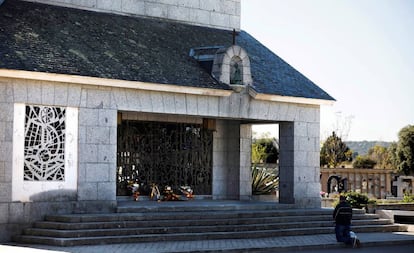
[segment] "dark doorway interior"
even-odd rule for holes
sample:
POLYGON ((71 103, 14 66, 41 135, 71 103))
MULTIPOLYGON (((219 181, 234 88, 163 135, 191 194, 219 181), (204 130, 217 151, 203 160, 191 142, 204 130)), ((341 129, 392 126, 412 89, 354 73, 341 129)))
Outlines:
POLYGON ((123 120, 118 127, 117 164, 117 195, 122 196, 131 194, 127 187, 128 182, 132 181, 140 183, 140 190, 141 194, 146 194, 149 190, 151 184, 154 183, 161 189, 168 185, 178 192, 178 187, 185 185, 191 186, 195 194, 202 195, 211 195, 212 187, 212 159, 213 131, 206 128, 201 124, 175 123, 123 120))
POLYGON ((329 177, 327 184, 328 193, 339 193, 346 192, 348 189, 348 182, 347 178, 340 178, 342 177, 337 175, 333 175, 329 177))

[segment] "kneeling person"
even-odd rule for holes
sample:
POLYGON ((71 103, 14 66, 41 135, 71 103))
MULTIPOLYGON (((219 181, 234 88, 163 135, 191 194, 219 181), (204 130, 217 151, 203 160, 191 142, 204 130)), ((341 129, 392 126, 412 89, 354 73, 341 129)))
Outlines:
POLYGON ((341 195, 340 198, 340 202, 335 208, 333 214, 333 218, 335 221, 335 228, 336 238, 338 242, 343 242, 348 245, 353 245, 359 247, 360 245, 359 239, 355 238, 351 238, 350 234, 351 230, 352 210, 352 208, 348 202, 346 201, 346 197, 341 195))

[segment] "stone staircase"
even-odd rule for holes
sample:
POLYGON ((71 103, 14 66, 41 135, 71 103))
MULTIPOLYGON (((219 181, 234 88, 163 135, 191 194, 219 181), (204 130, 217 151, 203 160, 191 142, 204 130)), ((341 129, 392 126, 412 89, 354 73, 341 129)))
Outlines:
MULTIPOLYGON (((20 243, 58 245, 56 246, 66 246, 142 242, 179 241, 221 239, 236 239, 321 234, 334 233, 331 209, 293 209, 292 206, 266 203, 244 203, 240 202, 223 204, 192 201, 193 202, 159 203, 145 205, 139 204, 119 205, 116 213, 94 214, 75 214, 46 216, 44 221, 34 223, 32 228, 25 229, 22 235, 17 236, 13 239, 20 243)), ((353 230, 358 233, 365 232, 386 232, 407 231, 406 227, 397 224, 393 224, 391 220, 381 219, 376 214, 365 214, 363 210, 354 210, 353 230)))

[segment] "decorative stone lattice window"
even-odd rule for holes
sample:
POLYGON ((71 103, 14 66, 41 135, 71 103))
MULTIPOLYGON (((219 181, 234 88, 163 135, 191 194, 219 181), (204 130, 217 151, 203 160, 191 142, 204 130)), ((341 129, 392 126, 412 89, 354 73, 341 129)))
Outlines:
POLYGON ((63 181, 65 178, 65 119, 66 112, 65 108, 42 106, 26 105, 25 124, 24 149, 24 181, 63 181))
POLYGON ((252 85, 252 80, 250 66, 250 61, 249 57, 247 53, 244 49, 236 45, 234 45, 228 48, 222 48, 217 51, 213 61, 212 74, 216 79, 223 83, 228 84, 237 90, 242 86, 252 85))
POLYGON ((13 132, 13 160, 12 183, 12 201, 28 202, 29 201, 54 201, 58 199, 65 200, 72 200, 76 198, 77 191, 78 171, 78 156, 79 112, 78 108, 70 107, 49 106, 31 105, 19 103, 14 103, 13 132))

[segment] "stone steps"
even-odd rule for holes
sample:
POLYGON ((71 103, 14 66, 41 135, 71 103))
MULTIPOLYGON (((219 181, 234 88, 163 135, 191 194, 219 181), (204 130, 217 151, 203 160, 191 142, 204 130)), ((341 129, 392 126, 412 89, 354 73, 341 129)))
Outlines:
MULTIPOLYGON (((187 227, 192 226, 204 226, 211 225, 209 226, 232 225, 247 225, 251 224, 255 225, 260 224, 295 224, 299 220, 304 220, 308 223, 312 222, 321 224, 321 226, 332 226, 332 218, 329 216, 315 216, 279 217, 247 218, 217 219, 195 219, 178 220, 161 220, 139 221, 130 220, 120 221, 92 222, 59 222, 51 221, 35 222, 33 226, 34 228, 45 229, 68 230, 91 229, 131 228, 141 227, 162 227, 183 226, 187 227)), ((365 216, 361 215, 357 215, 354 220, 354 224, 365 224, 368 222, 374 222, 378 224, 390 224, 393 222, 388 219, 378 219, 373 217, 367 221, 365 216)))
MULTIPOLYGON (((334 233, 333 228, 325 228, 292 229, 279 230, 259 231, 225 232, 215 232, 168 234, 156 234, 134 235, 102 236, 80 237, 61 238, 55 237, 22 235, 17 238, 19 243, 40 244, 44 244, 60 246, 90 245, 101 244, 144 242, 175 241, 198 240, 230 239, 257 238, 281 236, 292 236, 318 234, 329 234, 334 233)), ((356 227, 353 228, 354 231, 360 233, 365 232, 393 232, 400 231, 400 227, 397 225, 386 225, 380 227, 376 226, 356 227)))
MULTIPOLYGON (((14 238, 19 243, 36 243, 63 246, 86 245, 114 243, 201 240, 226 239, 242 239, 281 236, 286 236, 334 233, 331 209, 289 209, 265 205, 238 205, 232 209, 227 206, 214 206, 203 208, 202 212, 191 207, 181 206, 166 206, 158 209, 146 208, 134 209, 135 213, 125 213, 125 209, 118 213, 96 214, 78 214, 46 216, 44 221, 34 223, 33 228, 25 229, 23 234, 14 238)), ((405 227, 394 224, 389 219, 380 219, 376 214, 366 214, 361 210, 354 210, 353 230, 357 232, 386 232, 405 231, 405 227)))
MULTIPOLYGON (((203 212, 203 214, 197 213, 175 214, 155 214, 149 215, 137 214, 119 215, 115 214, 107 215, 90 215, 84 216, 74 215, 46 216, 44 221, 53 222, 69 223, 102 222, 122 222, 126 221, 155 222, 161 222, 175 220, 184 220, 206 221, 211 222, 216 221, 218 222, 223 220, 231 222, 235 220, 238 221, 267 221, 276 221, 280 222, 289 221, 294 221, 300 219, 307 220, 305 219, 318 220, 332 220, 332 216, 331 213, 319 213, 311 212, 305 216, 297 214, 297 215, 280 212, 265 212, 267 213, 259 212, 240 213, 236 212, 222 212, 218 213, 212 212, 203 212)), ((366 219, 367 217, 378 218, 376 215, 369 216, 362 214, 356 214, 353 219, 366 219)))
MULTIPOLYGON (((236 232, 262 230, 270 230, 293 229, 320 227, 322 228, 332 227, 332 222, 324 221, 326 222, 301 222, 279 223, 270 223, 266 224, 260 223, 253 224, 217 225, 214 224, 201 226, 200 225, 182 226, 178 226, 175 224, 168 226, 161 226, 155 227, 149 226, 145 227, 141 226, 131 227, 106 228, 86 229, 85 228, 79 229, 66 230, 37 228, 30 228, 25 230, 25 235, 35 235, 53 237, 61 237, 65 238, 76 237, 105 236, 130 235, 155 234, 195 233, 212 232, 236 232)), ((383 220, 367 221, 367 220, 354 222, 354 226, 377 225, 375 226, 384 225, 390 225, 390 220, 383 220)))
MULTIPOLYGON (((293 217, 319 215, 327 215, 332 217, 332 211, 323 209, 299 209, 297 210, 235 210, 223 211, 205 210, 202 212, 184 211, 186 212, 176 211, 171 211, 147 213, 142 213, 138 212, 134 213, 120 213, 98 214, 80 214, 58 215, 51 215, 45 216, 45 221, 70 222, 104 222, 117 221, 134 220, 138 221, 151 220, 157 220, 186 219, 190 217, 193 219, 220 219, 243 218, 277 217, 293 217)), ((359 209, 357 214, 364 214, 364 212, 360 213, 359 209)))
POLYGON ((392 210, 395 222, 405 224, 414 224, 414 211, 395 210, 394 210, 392 210))

